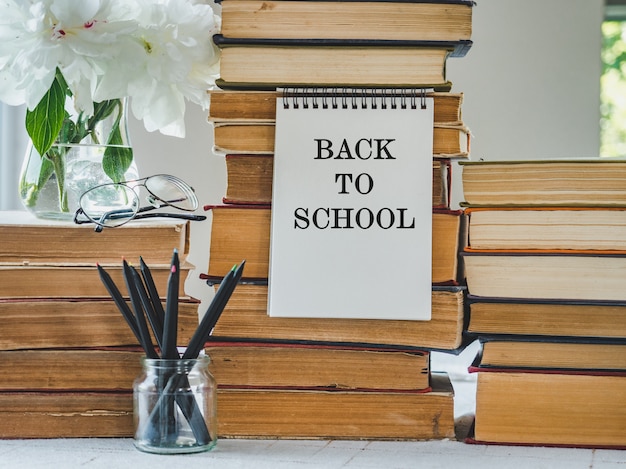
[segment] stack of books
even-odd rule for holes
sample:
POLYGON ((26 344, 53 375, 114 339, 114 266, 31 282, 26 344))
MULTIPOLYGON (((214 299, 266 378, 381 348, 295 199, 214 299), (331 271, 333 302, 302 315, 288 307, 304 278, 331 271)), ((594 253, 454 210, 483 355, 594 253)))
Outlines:
POLYGON ((245 279, 235 290, 213 332, 207 351, 212 358, 211 369, 218 383, 218 424, 220 437, 391 439, 426 439, 454 437, 453 392, 447 374, 430 371, 431 350, 459 351, 463 344, 465 294, 458 255, 463 238, 463 211, 450 209, 451 159, 469 157, 469 133, 461 117, 462 93, 452 93, 444 71, 448 56, 463 56, 471 44, 472 1, 353 2, 349 1, 256 1, 222 0, 222 31, 213 39, 222 48, 220 90, 212 91, 208 120, 214 125, 214 152, 225 157, 227 188, 221 204, 206 205, 212 220, 209 264, 205 277, 218 288, 220 278, 238 261, 246 259, 245 279), (322 95, 356 87, 384 89, 391 93, 396 88, 425 89, 434 102, 432 200, 433 211, 432 314, 430 321, 330 318, 268 317, 268 275, 270 264, 271 211, 276 108, 285 87, 306 89, 322 95))
MULTIPOLYGON (((144 353, 100 279, 96 264, 104 266, 123 291, 122 257, 138 266, 140 255, 150 267, 158 291, 165 296, 170 259, 175 248, 185 255, 188 251, 188 221, 136 221, 119 228, 108 228, 97 234, 92 226, 76 225, 72 222, 42 220, 25 211, 0 212, 0 319, 2 323, 0 338, 0 438, 107 437, 133 435, 132 384, 141 372, 144 353)), ((198 323, 198 301, 185 296, 180 304, 181 345, 186 344, 198 323)))
POLYGON ((468 217, 468 243, 463 254, 466 270, 470 315, 468 330, 482 341, 482 352, 469 370, 478 373, 474 441, 523 444, 603 447, 626 447, 624 428, 626 418, 626 241, 626 160, 608 158, 532 161, 463 162, 463 187, 468 217))

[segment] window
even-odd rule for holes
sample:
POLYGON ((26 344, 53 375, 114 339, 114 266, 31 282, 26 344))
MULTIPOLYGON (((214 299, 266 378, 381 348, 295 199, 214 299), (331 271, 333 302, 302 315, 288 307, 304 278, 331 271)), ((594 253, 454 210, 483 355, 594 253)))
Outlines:
POLYGON ((600 156, 626 156, 626 0, 607 0, 605 15, 605 20, 602 26, 603 43, 601 56, 602 60, 601 93, 601 120, 600 125, 601 141, 600 156))
POLYGON ((18 196, 18 182, 21 165, 26 150, 27 140, 27 136, 24 127, 25 111, 24 107, 15 107, 0 103, 0 210, 19 210, 23 208, 18 196))

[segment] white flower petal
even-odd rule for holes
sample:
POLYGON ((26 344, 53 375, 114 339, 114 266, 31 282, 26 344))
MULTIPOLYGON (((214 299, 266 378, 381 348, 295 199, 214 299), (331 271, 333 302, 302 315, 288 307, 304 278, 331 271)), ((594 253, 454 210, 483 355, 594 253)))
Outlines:
POLYGON ((219 51, 211 41, 211 35, 219 30, 220 19, 210 5, 191 0, 48 0, 1 0, 0 5, 0 100, 13 104, 26 103, 29 108, 36 106, 51 85, 58 67, 80 107, 90 111, 94 102, 130 96, 133 113, 142 120, 148 130, 158 130, 169 135, 184 135, 185 100, 207 106, 209 101, 206 90, 214 86, 219 60, 219 51))

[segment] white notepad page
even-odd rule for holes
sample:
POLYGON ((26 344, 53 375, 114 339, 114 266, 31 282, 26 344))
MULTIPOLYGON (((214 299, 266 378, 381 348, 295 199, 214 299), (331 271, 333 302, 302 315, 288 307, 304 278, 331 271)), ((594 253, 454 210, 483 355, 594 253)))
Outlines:
POLYGON ((278 98, 277 104, 269 284, 268 315, 280 317, 357 318, 378 319, 429 320, 431 315, 432 183, 433 98, 399 95, 394 98, 354 97, 319 96, 304 98, 278 98))

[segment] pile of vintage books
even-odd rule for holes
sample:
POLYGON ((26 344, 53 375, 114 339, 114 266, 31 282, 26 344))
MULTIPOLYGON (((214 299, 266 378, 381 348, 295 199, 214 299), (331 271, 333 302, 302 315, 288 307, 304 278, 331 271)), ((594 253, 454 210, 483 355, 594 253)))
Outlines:
POLYGON ((482 341, 482 353, 469 370, 478 373, 474 441, 499 443, 604 447, 626 447, 626 210, 626 161, 612 158, 470 162, 463 163, 463 187, 468 216, 469 242, 463 254, 466 270, 470 316, 468 330, 482 341))
MULTIPOLYGON (((471 45, 472 1, 411 2, 293 1, 288 0, 256 1, 222 0, 222 32, 213 39, 222 48, 220 89, 211 92, 209 117, 214 133, 214 152, 225 159, 228 186, 221 205, 206 205, 212 224, 207 278, 216 285, 237 260, 246 259, 245 282, 238 286, 215 329, 207 350, 212 359, 212 371, 219 384, 218 419, 221 437, 389 439, 430 439, 454 437, 453 391, 447 374, 430 372, 431 350, 457 351, 463 346, 464 294, 458 260, 464 213, 450 209, 451 160, 469 157, 469 132, 461 118, 462 93, 453 93, 445 75, 445 63, 449 56, 463 57, 471 45), (392 94, 395 88, 423 89, 434 102, 432 165, 432 205, 433 241, 432 264, 432 318, 428 321, 362 319, 269 317, 268 312, 268 282, 276 108, 283 87, 312 90, 331 99, 344 88, 384 89, 392 94)), ((362 288, 377 288, 375 278, 362 288)))
MULTIPOLYGON (((133 436, 133 381, 141 372, 141 359, 144 353, 100 279, 96 264, 104 266, 119 286, 123 285, 122 258, 137 265, 140 255, 150 266, 158 292, 165 296, 170 259, 175 248, 185 257, 188 252, 188 223, 177 220, 135 221, 122 227, 106 229, 97 234, 92 225, 76 225, 71 221, 49 221, 38 219, 26 211, 0 213, 0 316, 2 323, 0 335, 0 438, 133 436)), ((180 343, 185 345, 198 324, 198 301, 184 295, 181 281, 181 301, 179 305, 180 343)), ((182 267, 188 272, 190 265, 183 263, 182 267)))

